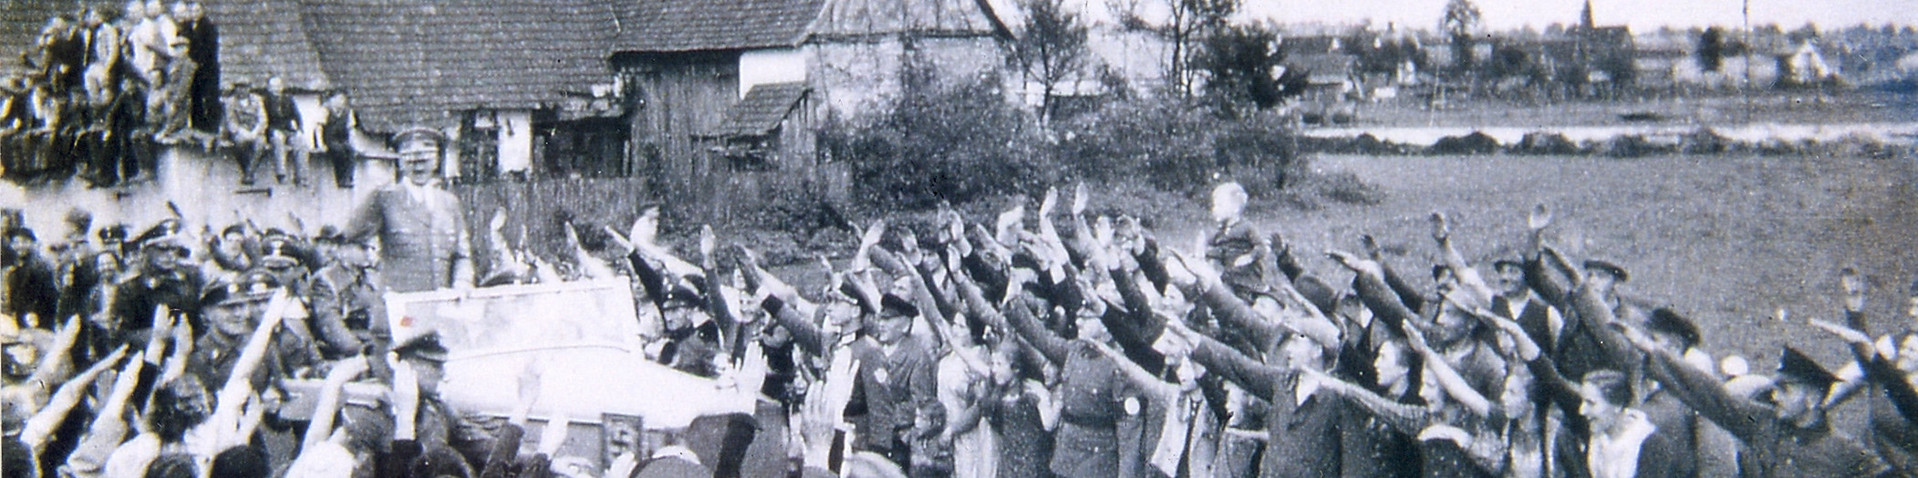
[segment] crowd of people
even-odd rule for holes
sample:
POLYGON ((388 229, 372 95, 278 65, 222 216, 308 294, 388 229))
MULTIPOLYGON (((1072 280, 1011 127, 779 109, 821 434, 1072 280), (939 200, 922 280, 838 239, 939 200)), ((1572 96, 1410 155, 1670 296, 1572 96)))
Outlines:
MULTIPOLYGON (((374 193, 347 224, 311 236, 237 223, 218 232, 167 218, 129 239, 124 226, 93 227, 87 213, 70 213, 64 234, 47 248, 15 213, 5 216, 6 405, 6 476, 213 477, 314 476, 740 476, 744 441, 763 426, 731 429, 719 454, 699 455, 676 445, 622 457, 607 468, 558 452, 566 427, 549 425, 523 454, 528 411, 539 400, 538 370, 523 371, 518 406, 502 423, 454 411, 437 394, 448 352, 434 332, 393 343, 380 293, 630 275, 636 285, 646 357, 686 373, 752 387, 787 410, 792 476, 1036 477, 1451 476, 1578 477, 1683 476, 1908 476, 1918 471, 1918 338, 1910 327, 1879 336, 1865 326, 1866 283, 1856 270, 1843 270, 1844 323, 1811 321, 1840 341, 1856 360, 1835 373, 1790 347, 1773 373, 1707 351, 1699 327, 1682 315, 1623 293, 1627 269, 1605 260, 1571 258, 1549 242, 1550 210, 1533 209, 1524 253, 1483 266, 1466 263, 1445 216, 1434 214, 1431 235, 1443 261, 1430 269, 1434 288, 1411 287, 1368 236, 1357 251, 1326 254, 1353 276, 1344 287, 1309 271, 1289 244, 1241 218, 1247 194, 1235 184, 1222 184, 1211 197, 1216 230, 1199 250, 1169 247, 1133 218, 1089 215, 1083 187, 1064 201, 1049 191, 1031 216, 1022 205, 980 224, 949 210, 924 230, 870 225, 849 261, 826 262, 827 285, 803 291, 769 272, 748 246, 722 247, 708 227, 688 260, 657 243, 658 208, 646 207, 628 231, 592 228, 605 247, 589 250, 568 225, 572 257, 543 257, 509 246, 502 211, 487 226, 492 270, 476 274, 458 202, 430 179, 440 139, 428 130, 404 135, 399 149, 406 180, 374 193), (1827 414, 1851 399, 1869 402, 1869 428, 1836 430, 1827 414), (312 408, 287 406, 289 386, 322 383, 312 408)), ((1918 284, 1907 312, 1918 321, 1918 284)))
POLYGON ((122 9, 92 5, 50 18, 35 41, 21 57, 28 71, 0 82, 0 177, 22 182, 63 180, 76 175, 91 186, 106 187, 153 178, 161 148, 185 145, 232 158, 240 168, 243 184, 254 185, 261 170, 270 166, 277 182, 303 184, 311 180, 307 165, 313 155, 323 156, 333 166, 336 186, 351 187, 355 155, 350 146, 352 116, 341 93, 333 92, 324 99, 325 115, 304 119, 281 77, 221 80, 218 27, 198 1, 129 0, 122 9))

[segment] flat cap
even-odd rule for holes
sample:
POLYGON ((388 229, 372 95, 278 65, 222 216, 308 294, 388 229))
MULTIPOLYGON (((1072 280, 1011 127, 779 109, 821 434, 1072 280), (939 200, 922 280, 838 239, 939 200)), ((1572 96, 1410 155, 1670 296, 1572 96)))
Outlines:
POLYGON ((1831 385, 1838 381, 1837 377, 1806 355, 1790 346, 1786 346, 1782 352, 1778 372, 1780 382, 1796 382, 1809 385, 1819 390, 1828 390, 1831 385))
POLYGON ((1622 282, 1629 280, 1629 275, 1625 268, 1607 260, 1595 259, 1584 261, 1583 267, 1589 271, 1602 271, 1614 276, 1617 280, 1622 282))

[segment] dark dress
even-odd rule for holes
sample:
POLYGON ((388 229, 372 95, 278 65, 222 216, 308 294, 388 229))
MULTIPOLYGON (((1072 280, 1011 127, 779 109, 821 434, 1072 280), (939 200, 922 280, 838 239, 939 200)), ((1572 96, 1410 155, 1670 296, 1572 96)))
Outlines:
POLYGON ((1000 395, 989 419, 1000 435, 1000 456, 996 475, 1001 478, 1042 478, 1054 476, 1048 467, 1053 455, 1053 444, 1048 431, 1044 429, 1036 398, 1019 386, 1000 395))

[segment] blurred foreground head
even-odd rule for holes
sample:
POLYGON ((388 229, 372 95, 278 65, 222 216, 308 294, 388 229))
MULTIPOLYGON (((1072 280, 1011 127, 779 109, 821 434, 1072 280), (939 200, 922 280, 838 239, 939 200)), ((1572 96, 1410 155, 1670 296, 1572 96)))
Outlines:
POLYGON ((1215 187, 1211 195, 1211 212, 1213 220, 1222 221, 1239 217, 1248 199, 1248 195, 1242 186, 1235 182, 1227 182, 1215 187))

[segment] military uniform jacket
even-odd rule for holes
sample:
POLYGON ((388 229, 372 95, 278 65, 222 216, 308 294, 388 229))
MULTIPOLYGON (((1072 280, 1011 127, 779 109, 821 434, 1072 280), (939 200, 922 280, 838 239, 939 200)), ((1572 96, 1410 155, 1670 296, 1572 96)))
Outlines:
MULTIPOLYGON (((248 379, 255 389, 262 389, 278 379, 294 378, 297 371, 317 365, 321 361, 308 342, 298 335, 281 330, 275 333, 260 364, 248 379)), ((242 353, 248 337, 227 337, 216 331, 205 334, 199 341, 188 359, 187 370, 203 378, 210 387, 218 387, 230 380, 236 361, 242 353)))
POLYGON ((189 312, 195 321, 193 325, 196 333, 205 331, 197 318, 199 292, 204 282, 195 268, 160 274, 144 271, 117 285, 111 309, 117 322, 116 330, 122 332, 142 331, 152 327, 155 309, 159 305, 164 304, 176 310, 189 312))
POLYGON ((312 333, 324 342, 328 353, 338 355, 356 354, 364 339, 388 336, 387 317, 379 287, 368 272, 358 272, 338 264, 321 269, 309 283, 307 295, 310 303, 312 333))
POLYGON ((370 237, 378 237, 380 246, 380 282, 394 292, 417 292, 472 283, 473 271, 470 259, 470 237, 458 199, 451 193, 429 185, 425 187, 424 201, 415 199, 402 184, 390 184, 375 191, 356 211, 349 225, 347 235, 351 240, 362 241, 370 237))

